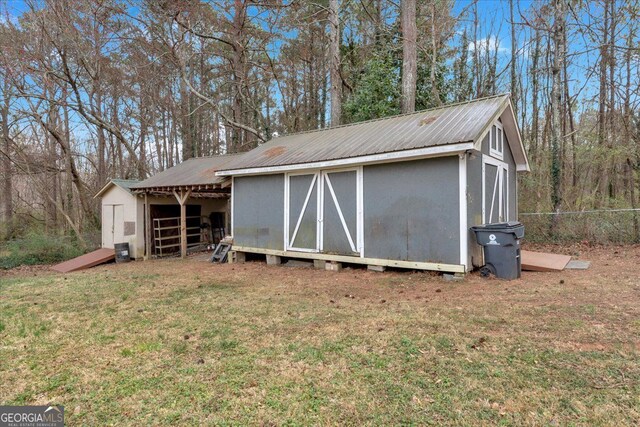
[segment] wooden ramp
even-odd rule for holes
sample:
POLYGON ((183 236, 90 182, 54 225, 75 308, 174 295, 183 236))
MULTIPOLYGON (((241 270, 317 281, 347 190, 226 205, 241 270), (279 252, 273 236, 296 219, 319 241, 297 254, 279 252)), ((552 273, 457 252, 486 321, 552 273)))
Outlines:
POLYGON ((101 248, 97 250, 75 258, 56 265, 50 268, 56 271, 63 273, 71 272, 86 269, 115 259, 115 253, 114 249, 101 248))
POLYGON ((529 271, 545 272, 562 271, 567 265, 571 259, 571 256, 546 253, 528 251, 522 250, 521 253, 521 258, 522 270, 529 271))

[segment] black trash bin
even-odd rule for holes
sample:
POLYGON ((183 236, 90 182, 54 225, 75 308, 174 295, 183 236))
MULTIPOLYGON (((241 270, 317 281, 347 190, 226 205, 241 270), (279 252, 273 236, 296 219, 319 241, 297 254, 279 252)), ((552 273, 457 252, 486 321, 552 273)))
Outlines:
POLYGON ((115 255, 115 259, 116 263, 129 262, 130 260, 129 243, 116 243, 115 245, 114 243, 115 255))
POLYGON ((484 258, 485 264, 480 270, 481 274, 485 277, 492 274, 499 278, 511 280, 521 277, 520 239, 524 238, 524 225, 516 221, 488 224, 470 227, 475 233, 478 244, 482 245, 484 250, 484 258))

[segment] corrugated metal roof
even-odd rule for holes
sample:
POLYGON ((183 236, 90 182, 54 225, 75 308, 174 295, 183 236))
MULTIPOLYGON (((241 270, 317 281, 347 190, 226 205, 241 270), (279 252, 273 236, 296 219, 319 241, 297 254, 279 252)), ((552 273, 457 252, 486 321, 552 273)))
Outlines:
POLYGON ((112 179, 103 187, 102 187, 94 197, 95 198, 101 197, 112 185, 115 185, 130 193, 131 195, 131 187, 141 181, 135 180, 116 179, 112 179))
POLYGON ((225 165, 219 170, 234 170, 308 163, 340 159, 393 152, 451 144, 475 141, 488 124, 509 103, 509 95, 499 95, 463 103, 454 104, 413 113, 330 128, 294 134, 275 138, 225 165))
POLYGON ((227 178, 215 176, 215 173, 228 163, 238 158, 241 154, 233 154, 207 157, 191 158, 175 166, 158 173, 147 179, 131 187, 135 190, 158 187, 164 187, 201 185, 218 184, 223 182, 227 178))

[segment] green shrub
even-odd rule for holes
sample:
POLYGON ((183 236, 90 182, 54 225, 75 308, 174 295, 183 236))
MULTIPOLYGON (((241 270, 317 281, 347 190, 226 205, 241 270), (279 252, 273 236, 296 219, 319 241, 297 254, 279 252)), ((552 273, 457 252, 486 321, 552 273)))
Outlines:
POLYGON ((8 269, 23 265, 50 264, 57 263, 84 254, 81 246, 74 237, 68 236, 49 235, 36 233, 31 233, 22 238, 11 240, 0 246, 0 269, 8 269))

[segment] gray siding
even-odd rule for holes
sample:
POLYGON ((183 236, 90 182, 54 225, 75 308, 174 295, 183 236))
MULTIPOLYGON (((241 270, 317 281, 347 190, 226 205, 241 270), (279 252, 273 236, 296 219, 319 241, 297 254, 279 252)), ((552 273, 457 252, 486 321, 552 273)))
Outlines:
POLYGON ((364 234, 365 257, 422 262, 435 262, 451 264, 460 264, 459 251, 459 160, 458 156, 368 166, 364 167, 364 234))
POLYGON ((233 222, 234 245, 279 250, 284 250, 284 174, 271 175, 239 177, 234 179, 233 222))

